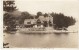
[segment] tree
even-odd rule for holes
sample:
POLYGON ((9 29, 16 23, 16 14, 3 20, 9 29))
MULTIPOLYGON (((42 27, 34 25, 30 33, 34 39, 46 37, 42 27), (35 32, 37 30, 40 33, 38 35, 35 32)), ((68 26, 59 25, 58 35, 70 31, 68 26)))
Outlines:
POLYGON ((45 12, 44 17, 48 17, 48 14, 46 13, 45 12))
POLYGON ((39 18, 39 16, 43 15, 42 12, 37 12, 37 16, 34 18, 39 18))
POLYGON ((17 9, 16 8, 14 1, 3 1, 3 10, 9 12, 11 12, 17 9))
POLYGON ((59 13, 60 14, 56 13, 51 13, 51 15, 53 18, 53 23, 55 24, 54 28, 56 29, 59 28, 63 28, 63 27, 67 28, 72 25, 74 25, 76 21, 73 17, 67 16, 63 15, 65 14, 59 13))
POLYGON ((11 13, 16 10, 17 10, 14 2, 16 2, 14 0, 10 1, 6 0, 8 1, 3 1, 3 11, 8 12, 3 15, 3 19, 4 25, 8 26, 7 29, 7 31, 11 31, 15 30, 16 26, 16 22, 15 18, 11 13))
POLYGON ((16 23, 15 16, 14 18, 11 14, 7 13, 5 15, 4 13, 4 18, 3 19, 4 25, 8 26, 7 29, 7 31, 13 31, 16 27, 16 23))
POLYGON ((33 19, 33 16, 27 12, 22 12, 20 18, 19 19, 19 23, 22 24, 23 24, 25 19, 33 19))
POLYGON ((23 18, 28 19, 30 18, 30 14, 27 12, 22 12, 21 15, 23 18))

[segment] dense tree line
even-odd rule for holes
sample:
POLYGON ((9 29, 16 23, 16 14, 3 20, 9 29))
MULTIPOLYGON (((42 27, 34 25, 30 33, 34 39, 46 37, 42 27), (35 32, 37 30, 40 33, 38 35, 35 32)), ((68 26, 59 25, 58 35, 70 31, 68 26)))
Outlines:
MULTIPOLYGON (((4 14, 4 24, 12 28, 17 25, 21 25, 24 24, 24 20, 27 19, 34 19, 34 16, 33 16, 27 12, 22 12, 20 16, 18 17, 13 17, 15 16, 9 13, 4 14), (16 21, 17 21, 17 22, 16 23, 16 21)), ((68 28, 68 26, 74 25, 76 21, 73 17, 67 16, 63 15, 65 14, 59 13, 60 14, 54 13, 49 14, 53 17, 53 21, 52 21, 54 25, 55 30, 56 29, 63 28, 68 28)), ((41 13, 37 13, 36 18, 35 16, 36 20, 40 15, 42 15, 45 17, 49 15, 47 13, 43 14, 41 13)), ((47 22, 44 22, 44 26, 47 26, 47 22)), ((49 20, 49 23, 51 26, 50 22, 49 20)))
MULTIPOLYGON (((63 28, 67 28, 72 25, 74 25, 76 21, 73 17, 67 16, 63 15, 65 14, 59 13, 60 14, 56 13, 52 13, 50 14, 53 18, 53 21, 52 21, 54 25, 55 30, 56 29, 63 28)), ((18 17, 13 17, 15 16, 9 13, 4 14, 4 24, 12 28, 16 26, 16 25, 20 25, 24 24, 24 20, 27 19, 34 19, 34 16, 33 16, 27 12, 21 12, 21 15, 18 17), (16 23, 16 21, 17 21, 17 22, 16 23)), ((37 12, 37 14, 35 18, 37 19, 40 15, 44 15, 42 16, 46 17, 50 15, 46 14, 48 13, 42 14, 42 12, 37 12)), ((46 22, 44 22, 44 26, 47 26, 48 23, 46 22)), ((51 27, 51 22, 49 20, 49 24, 51 27)))
POLYGON ((15 29, 13 28, 16 28, 16 24, 15 21, 16 23, 15 16, 14 18, 11 14, 7 13, 5 15, 4 13, 4 18, 3 19, 4 25, 8 26, 7 29, 7 31, 11 31, 15 29))
POLYGON ((16 25, 16 21, 15 18, 11 13, 16 10, 16 7, 14 1, 3 1, 3 11, 8 12, 4 14, 3 15, 3 19, 4 25, 8 26, 7 29, 7 31, 11 31, 15 30, 16 25))
POLYGON ((73 17, 67 16, 63 15, 65 14, 59 13, 60 14, 56 13, 51 13, 51 15, 53 18, 53 23, 55 24, 54 27, 55 29, 60 28, 68 28, 68 26, 74 25, 76 21, 73 17))

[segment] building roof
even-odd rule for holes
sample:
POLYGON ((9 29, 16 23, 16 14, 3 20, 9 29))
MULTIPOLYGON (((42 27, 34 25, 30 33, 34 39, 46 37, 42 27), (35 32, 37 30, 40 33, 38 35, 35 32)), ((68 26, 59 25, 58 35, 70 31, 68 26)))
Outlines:
POLYGON ((36 24, 37 19, 25 19, 24 22, 25 25, 28 25, 28 22, 31 22, 31 24, 36 24))
POLYGON ((49 16, 51 17, 47 16, 47 17, 42 16, 39 16, 38 20, 39 19, 41 21, 50 21, 48 20, 53 21, 53 17, 49 16))

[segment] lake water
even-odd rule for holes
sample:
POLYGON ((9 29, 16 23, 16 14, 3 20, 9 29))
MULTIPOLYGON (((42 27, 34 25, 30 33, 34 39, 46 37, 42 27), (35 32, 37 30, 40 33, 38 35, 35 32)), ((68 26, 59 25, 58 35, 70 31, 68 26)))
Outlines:
POLYGON ((68 34, 64 33, 58 33, 57 35, 57 33, 43 34, 30 34, 16 33, 14 34, 4 33, 5 37, 4 35, 4 40, 5 44, 7 41, 9 43, 9 47, 12 48, 29 48, 27 47, 32 48, 74 48, 78 46, 78 33, 66 33, 68 34))

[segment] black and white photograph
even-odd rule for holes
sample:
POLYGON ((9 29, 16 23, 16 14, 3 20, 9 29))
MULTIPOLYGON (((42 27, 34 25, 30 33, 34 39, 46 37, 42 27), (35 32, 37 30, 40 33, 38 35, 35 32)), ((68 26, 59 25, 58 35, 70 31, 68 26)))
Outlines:
POLYGON ((3 48, 78 48, 78 30, 79 20, 78 22, 79 14, 79 2, 76 0, 69 0, 71 1, 67 0, 3 0, 3 48))

